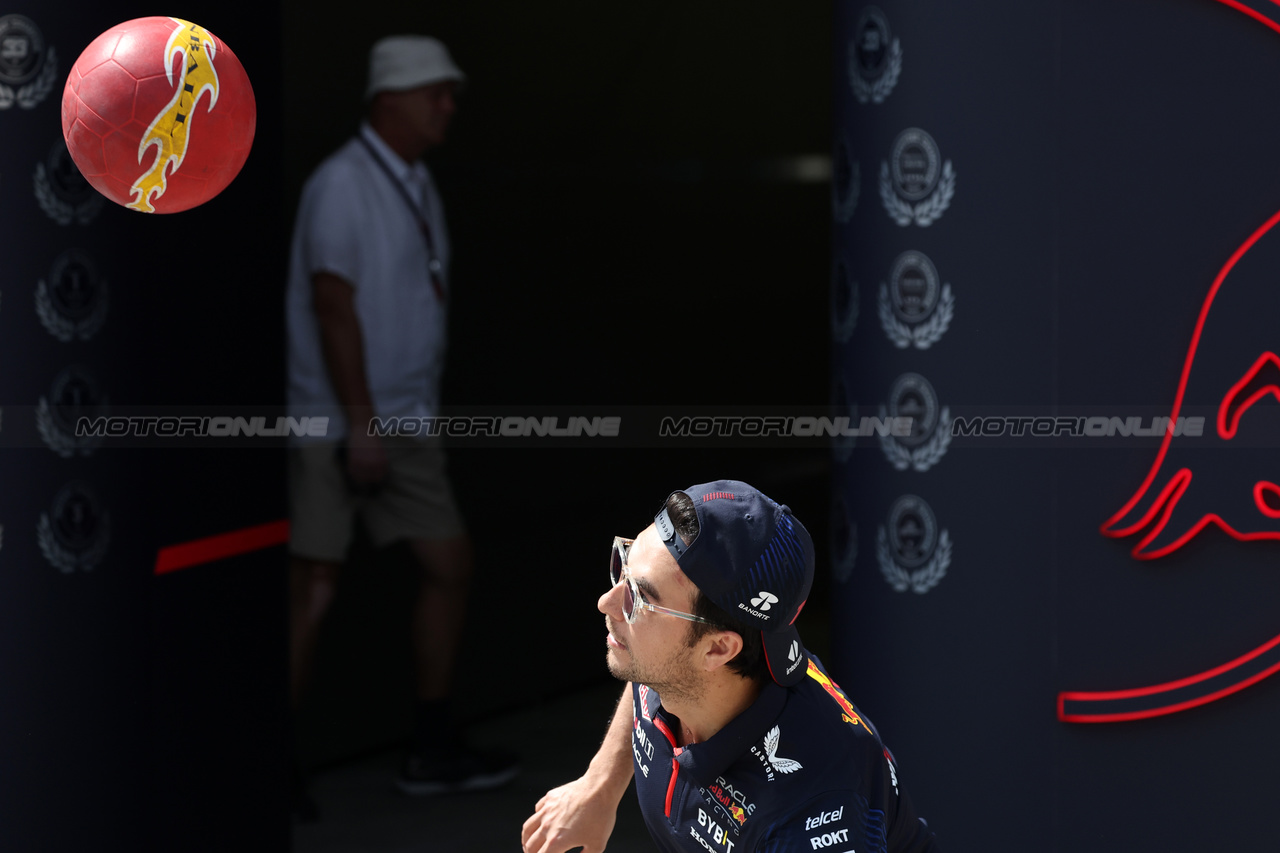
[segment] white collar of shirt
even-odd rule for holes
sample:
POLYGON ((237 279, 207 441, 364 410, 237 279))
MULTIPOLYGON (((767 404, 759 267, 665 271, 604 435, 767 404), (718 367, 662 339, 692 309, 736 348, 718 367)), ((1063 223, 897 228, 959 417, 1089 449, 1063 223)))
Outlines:
POLYGON ((427 169, 421 161, 416 161, 411 165, 407 163, 395 152, 387 144, 367 122, 360 123, 360 134, 374 148, 377 153, 393 172, 398 180, 408 188, 420 205, 425 202, 425 190, 429 179, 427 169))

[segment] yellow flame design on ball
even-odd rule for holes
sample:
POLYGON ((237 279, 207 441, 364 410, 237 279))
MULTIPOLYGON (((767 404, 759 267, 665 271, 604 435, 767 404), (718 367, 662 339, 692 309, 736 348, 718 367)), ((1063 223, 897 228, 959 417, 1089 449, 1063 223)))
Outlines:
POLYGON ((218 99, 219 84, 214 62, 216 47, 213 37, 198 25, 172 17, 179 25, 170 36, 164 52, 165 77, 173 84, 173 57, 180 53, 184 59, 173 98, 152 121, 140 142, 138 157, 140 166, 149 148, 154 146, 158 149, 155 163, 130 187, 134 197, 126 206, 135 210, 151 213, 156 212, 151 202, 166 191, 168 174, 180 168, 187 152, 191 117, 199 100, 207 91, 210 95, 207 110, 212 110, 218 99))

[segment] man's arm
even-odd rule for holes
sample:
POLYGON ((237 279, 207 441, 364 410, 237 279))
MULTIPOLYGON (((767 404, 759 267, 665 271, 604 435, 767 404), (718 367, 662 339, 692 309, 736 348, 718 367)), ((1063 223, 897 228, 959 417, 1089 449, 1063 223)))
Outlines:
POLYGON ((355 310, 353 286, 346 280, 331 273, 320 272, 312 275, 313 306, 319 325, 322 350, 329 377, 348 421, 347 458, 347 475, 354 484, 364 486, 376 484, 385 479, 387 468, 385 455, 377 437, 369 435, 367 425, 375 413, 369 390, 365 365, 363 335, 355 310))
POLYGON ((599 853, 603 851, 615 825, 617 808, 634 772, 631 743, 634 716, 631 684, 627 683, 600 748, 582 777, 550 791, 537 802, 534 813, 522 826, 522 843, 525 853, 561 853, 581 846, 584 853, 599 853))

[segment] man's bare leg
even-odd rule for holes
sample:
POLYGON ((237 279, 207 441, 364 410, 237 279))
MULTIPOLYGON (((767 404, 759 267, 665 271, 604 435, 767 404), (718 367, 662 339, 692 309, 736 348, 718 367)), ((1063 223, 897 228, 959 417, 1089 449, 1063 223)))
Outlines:
POLYGON ((416 666, 416 690, 419 701, 415 724, 415 744, 399 780, 401 789, 410 794, 428 794, 492 788, 513 779, 519 769, 516 755, 470 750, 457 728, 452 711, 453 678, 460 644, 474 559, 471 542, 465 535, 448 539, 414 540, 409 543, 423 570, 423 583, 414 609, 413 636, 416 666))
POLYGON ((453 674, 465 618, 470 579, 474 561, 470 538, 464 535, 446 539, 411 539, 410 546, 422 570, 422 581, 413 614, 412 635, 415 663, 415 686, 418 699, 427 703, 446 699, 451 695, 453 674))
POLYGON ((334 597, 341 564, 293 556, 290 560, 290 678, 291 704, 296 714, 310 679, 314 649, 319 627, 329 609, 334 597))

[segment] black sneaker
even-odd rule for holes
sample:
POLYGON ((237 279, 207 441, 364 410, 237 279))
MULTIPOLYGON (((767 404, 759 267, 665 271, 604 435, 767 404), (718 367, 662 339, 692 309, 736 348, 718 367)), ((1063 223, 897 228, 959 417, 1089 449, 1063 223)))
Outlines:
POLYGON ((505 751, 483 751, 464 748, 449 754, 431 758, 412 752, 407 756, 396 782, 401 791, 407 794, 420 796, 486 790, 498 787, 511 781, 520 771, 518 756, 505 751))

